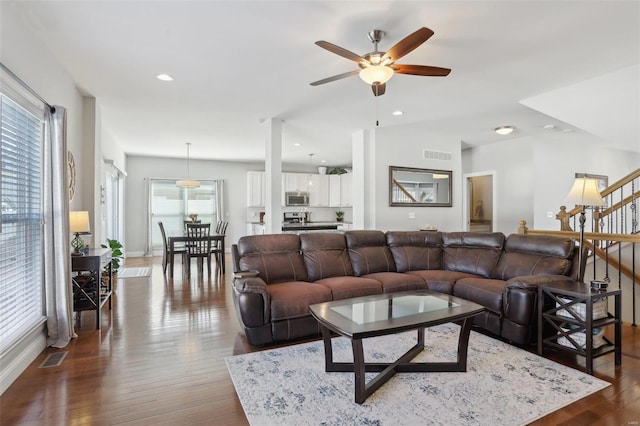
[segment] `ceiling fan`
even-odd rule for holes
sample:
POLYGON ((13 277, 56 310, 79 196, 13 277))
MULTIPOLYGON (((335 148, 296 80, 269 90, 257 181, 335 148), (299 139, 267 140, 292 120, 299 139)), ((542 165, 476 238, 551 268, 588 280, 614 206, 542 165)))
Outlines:
POLYGON ((315 44, 331 52, 357 63, 360 69, 347 72, 310 83, 313 87, 348 77, 357 74, 366 82, 371 85, 374 96, 384 95, 386 88, 386 82, 396 73, 423 76, 447 76, 452 69, 431 66, 395 64, 395 62, 416 48, 430 38, 435 33, 428 28, 423 27, 403 39, 386 52, 378 52, 378 44, 386 33, 380 30, 373 30, 368 33, 368 37, 374 45, 374 51, 361 56, 343 48, 325 41, 317 41, 315 44))

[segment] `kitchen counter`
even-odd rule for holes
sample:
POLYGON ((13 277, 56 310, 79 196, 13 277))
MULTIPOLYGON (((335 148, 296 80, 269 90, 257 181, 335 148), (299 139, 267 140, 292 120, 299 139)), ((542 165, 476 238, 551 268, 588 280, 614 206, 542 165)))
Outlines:
POLYGON ((341 223, 337 222, 307 222, 303 223, 282 223, 282 231, 299 231, 322 230, 336 230, 341 223))

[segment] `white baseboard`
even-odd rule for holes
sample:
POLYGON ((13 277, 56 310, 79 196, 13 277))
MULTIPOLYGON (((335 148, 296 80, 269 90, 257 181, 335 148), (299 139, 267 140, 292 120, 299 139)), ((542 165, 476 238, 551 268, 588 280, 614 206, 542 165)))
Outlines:
POLYGON ((42 324, 31 332, 25 338, 6 353, 0 357, 0 364, 2 367, 0 374, 0 396, 42 352, 46 347, 46 337, 42 324))

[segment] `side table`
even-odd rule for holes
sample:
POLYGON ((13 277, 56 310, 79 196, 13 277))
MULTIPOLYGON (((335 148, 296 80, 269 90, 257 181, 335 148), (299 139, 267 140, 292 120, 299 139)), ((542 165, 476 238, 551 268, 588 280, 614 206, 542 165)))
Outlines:
POLYGON ((589 284, 568 280, 564 282, 538 286, 538 354, 542 356, 544 347, 549 347, 577 354, 585 357, 585 369, 587 374, 593 374, 593 359, 614 351, 615 355, 615 365, 621 365, 621 289, 615 289, 599 291, 592 290, 589 284), (593 348, 593 330, 609 325, 614 325, 614 342, 603 337, 605 343, 597 348, 593 348), (605 304, 605 312, 602 318, 594 319, 594 305, 603 299, 614 296, 614 314, 609 313, 605 304), (545 337, 543 331, 544 325, 551 325, 555 331, 553 335, 545 337), (553 301, 553 306, 545 306, 545 299, 553 301), (578 339, 581 333, 585 335, 583 339, 578 339), (580 344, 580 340, 584 341, 584 346, 580 344), (561 338, 564 344, 558 343, 561 338))

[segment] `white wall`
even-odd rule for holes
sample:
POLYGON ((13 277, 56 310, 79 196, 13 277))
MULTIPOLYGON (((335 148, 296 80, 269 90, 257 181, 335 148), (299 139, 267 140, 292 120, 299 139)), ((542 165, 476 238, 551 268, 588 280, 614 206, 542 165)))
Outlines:
MULTIPOLYGON (((575 173, 587 173, 608 176, 609 186, 634 170, 640 167, 640 153, 619 150, 601 147, 598 138, 588 138, 583 135, 569 134, 553 134, 546 139, 537 141, 534 152, 534 164, 536 164, 536 184, 533 197, 535 207, 533 221, 536 229, 548 229, 559 230, 559 221, 555 219, 555 215, 564 201, 574 181, 575 173), (554 212, 554 217, 549 219, 546 215, 547 212, 554 212)), ((567 206, 569 210, 575 206, 567 206)))
MULTIPOLYGON (((147 234, 147 198, 145 184, 145 178, 169 178, 174 179, 185 178, 186 170, 186 160, 169 158, 138 156, 126 156, 127 175, 125 186, 125 225, 126 243, 125 248, 128 256, 143 256, 145 249, 147 234)), ((229 223, 227 231, 226 245, 228 250, 241 236, 246 234, 247 211, 246 191, 247 187, 246 172, 250 170, 260 170, 264 168, 264 164, 197 160, 190 159, 190 177, 194 179, 225 179, 225 218, 229 223)))
POLYGON ((495 188, 497 195, 496 209, 493 213, 496 226, 495 232, 501 232, 507 235, 517 232, 520 220, 524 219, 529 223, 533 223, 533 202, 534 186, 533 145, 538 142, 528 137, 522 137, 465 150, 462 154, 465 167, 464 174, 495 170, 495 188))
POLYGON ((600 138, 581 132, 572 133, 550 132, 534 137, 527 137, 512 139, 463 151, 464 173, 472 173, 495 169, 498 199, 497 205, 498 231, 508 234, 517 232, 520 220, 526 220, 528 228, 559 230, 559 221, 554 218, 563 204, 574 180, 575 173, 588 173, 608 176, 610 185, 640 166, 640 154, 632 152, 600 147, 600 138), (552 217, 547 217, 548 212, 552 213, 552 217))
POLYGON ((442 231, 460 231, 462 221, 461 142, 430 131, 428 126, 420 124, 375 129, 375 146, 373 159, 375 166, 375 191, 374 195, 375 215, 374 229, 385 230, 417 230, 427 224, 435 226, 442 231), (412 167, 452 171, 452 207, 390 207, 388 202, 389 180, 389 166, 412 167), (451 161, 429 160, 423 158, 424 149, 435 151, 452 153, 451 161), (409 218, 410 213, 415 213, 415 218, 409 218))

